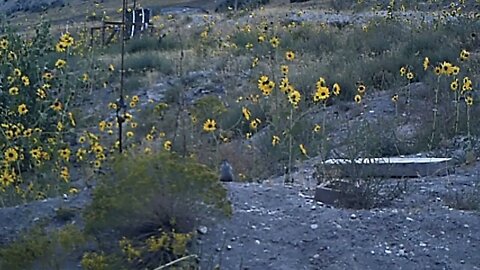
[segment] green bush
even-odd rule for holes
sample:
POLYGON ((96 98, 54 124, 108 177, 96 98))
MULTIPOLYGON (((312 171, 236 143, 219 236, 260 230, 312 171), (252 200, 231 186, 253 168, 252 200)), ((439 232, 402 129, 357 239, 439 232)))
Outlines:
POLYGON ((126 47, 125 49, 127 53, 134 53, 146 51, 161 51, 174 50, 179 48, 183 45, 184 50, 192 46, 192 42, 188 39, 183 41, 182 45, 180 39, 174 35, 164 35, 159 37, 151 36, 144 36, 137 38, 131 40, 126 43, 126 47))
POLYGON ((85 210, 86 232, 93 235, 105 245, 99 247, 109 253, 122 251, 132 266, 144 268, 168 262, 188 253, 188 244, 192 232, 199 221, 208 222, 204 217, 220 217, 231 212, 230 205, 226 198, 226 191, 218 181, 216 173, 190 159, 183 159, 168 152, 163 152, 156 154, 140 154, 130 153, 124 156, 119 156, 113 164, 111 172, 106 175, 94 192, 92 204, 85 210), (116 243, 120 243, 120 249, 116 243))
POLYGON ((125 66, 126 70, 136 72, 140 72, 148 70, 155 70, 167 75, 173 74, 175 65, 172 62, 172 61, 155 52, 142 52, 140 53, 130 54, 125 57, 125 66))
POLYGON ((38 225, 33 228, 24 234, 16 241, 0 248, 0 269, 20 270, 31 269, 59 269, 67 256, 72 252, 77 251, 86 243, 86 239, 81 231, 73 225, 68 225, 55 232, 48 232, 43 225, 38 225))

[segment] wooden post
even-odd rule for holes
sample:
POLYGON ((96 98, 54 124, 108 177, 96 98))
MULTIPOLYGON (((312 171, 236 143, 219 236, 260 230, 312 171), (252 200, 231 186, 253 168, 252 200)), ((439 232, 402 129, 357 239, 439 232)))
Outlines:
POLYGON ((102 38, 102 46, 105 46, 105 37, 106 27, 105 22, 102 22, 102 29, 101 27, 102 34, 101 32, 102 38))
POLYGON ((94 43, 94 29, 92 26, 90 29, 90 46, 93 47, 94 43))

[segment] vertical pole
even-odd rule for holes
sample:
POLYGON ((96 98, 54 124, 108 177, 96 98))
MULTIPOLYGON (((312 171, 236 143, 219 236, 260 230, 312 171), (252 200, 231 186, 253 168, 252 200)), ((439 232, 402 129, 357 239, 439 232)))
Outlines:
POLYGON ((104 21, 102 21, 101 35, 102 39, 102 46, 105 46, 105 38, 106 26, 104 21))
POLYGON ((121 51, 120 83, 120 95, 118 104, 117 109, 117 120, 119 127, 119 151, 121 154, 123 150, 122 131, 122 126, 125 119, 125 114, 124 109, 125 111, 124 92, 124 76, 125 70, 124 65, 125 43, 125 21, 127 5, 126 0, 123 0, 122 17, 121 51), (122 110, 123 114, 120 114, 120 110, 122 110))
POLYGON ((92 26, 90 29, 90 46, 93 47, 94 42, 93 38, 94 40, 94 29, 92 26))

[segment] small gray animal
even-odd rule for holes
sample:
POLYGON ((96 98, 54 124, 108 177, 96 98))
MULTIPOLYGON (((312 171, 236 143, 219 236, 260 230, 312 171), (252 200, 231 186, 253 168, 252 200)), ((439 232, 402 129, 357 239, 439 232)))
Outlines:
POLYGON ((233 168, 229 162, 225 159, 221 161, 220 168, 220 181, 225 182, 230 182, 234 181, 234 177, 233 168))

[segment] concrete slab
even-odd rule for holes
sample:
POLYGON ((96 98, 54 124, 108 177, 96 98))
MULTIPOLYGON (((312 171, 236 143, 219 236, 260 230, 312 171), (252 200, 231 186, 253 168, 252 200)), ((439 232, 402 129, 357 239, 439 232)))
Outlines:
POLYGON ((344 195, 338 190, 327 187, 324 187, 318 186, 315 191, 314 199, 317 201, 327 204, 331 205, 335 205, 338 201, 342 199, 344 195))
POLYGON ((326 172, 330 175, 334 175, 338 177, 347 177, 351 176, 358 177, 386 177, 390 178, 407 177, 420 177, 432 175, 442 176, 451 173, 453 170, 453 163, 451 158, 444 158, 392 157, 386 158, 359 158, 354 160, 346 159, 331 159, 327 160, 323 163, 326 172))

